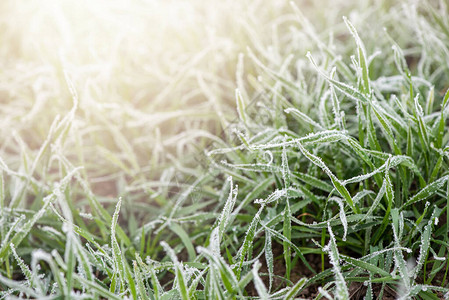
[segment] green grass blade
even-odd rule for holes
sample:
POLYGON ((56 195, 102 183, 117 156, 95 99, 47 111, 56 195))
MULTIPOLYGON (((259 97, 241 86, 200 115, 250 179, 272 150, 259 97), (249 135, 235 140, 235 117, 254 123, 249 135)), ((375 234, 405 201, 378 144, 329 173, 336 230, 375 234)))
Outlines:
POLYGON ((341 271, 340 262, 340 258, 336 243, 335 238, 330 225, 328 225, 328 232, 330 236, 329 243, 326 248, 329 253, 330 262, 331 262, 335 278, 336 288, 336 298, 340 300, 349 300, 349 294, 345 279, 341 271))
POLYGON ((297 145, 298 147, 304 155, 305 156, 314 164, 321 168, 330 178, 335 188, 346 201, 351 208, 355 213, 359 213, 359 210, 354 204, 351 196, 346 188, 340 181, 330 170, 324 163, 320 158, 314 155, 309 152, 298 142, 297 145))
POLYGON ((289 281, 290 277, 290 274, 292 269, 291 258, 291 249, 289 245, 291 242, 291 234, 292 230, 291 225, 291 212, 289 202, 287 198, 285 208, 283 213, 284 217, 283 226, 283 234, 287 241, 283 241, 284 258, 286 266, 286 277, 289 281))
POLYGON ((441 189, 448 180, 449 179, 449 175, 440 178, 433 182, 429 184, 423 189, 421 190, 410 199, 404 204, 403 208, 418 202, 426 199, 434 194, 440 189, 441 189))
POLYGON ((174 264, 175 270, 175 276, 177 283, 177 287, 179 290, 180 295, 183 300, 189 300, 189 297, 187 285, 183 268, 181 264, 178 260, 173 249, 164 241, 160 243, 165 250, 174 264))

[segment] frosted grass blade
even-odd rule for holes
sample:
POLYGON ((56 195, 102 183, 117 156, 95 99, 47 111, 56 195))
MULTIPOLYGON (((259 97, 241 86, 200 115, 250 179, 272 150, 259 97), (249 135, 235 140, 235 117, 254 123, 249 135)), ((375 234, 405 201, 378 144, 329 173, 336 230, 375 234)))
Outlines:
POLYGON ((329 254, 330 262, 331 262, 335 278, 336 286, 336 298, 340 300, 345 300, 349 299, 349 294, 344 277, 341 271, 340 262, 340 258, 336 243, 335 238, 330 225, 328 225, 328 230, 330 237, 329 243, 326 248, 329 254))

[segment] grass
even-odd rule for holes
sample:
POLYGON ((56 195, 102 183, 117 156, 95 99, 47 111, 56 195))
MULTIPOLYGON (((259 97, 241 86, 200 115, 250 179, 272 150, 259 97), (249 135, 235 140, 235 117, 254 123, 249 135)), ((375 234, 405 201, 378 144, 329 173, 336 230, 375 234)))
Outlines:
POLYGON ((408 5, 387 1, 336 2, 333 10, 327 1, 261 4, 256 1, 205 4, 195 0, 177 7, 161 3, 158 9, 173 13, 167 20, 154 13, 152 2, 138 2, 121 15, 118 1, 97 6, 81 1, 79 6, 71 6, 69 1, 59 5, 6 1, 2 4, 3 39, 0 101, 2 142, 0 146, 0 298, 188 299, 323 299, 389 299, 438 299, 448 297, 449 151, 449 26, 445 1, 424 1, 408 5), (164 30, 150 30, 154 24, 164 24, 164 30), (36 40, 35 34, 52 38, 36 40), (190 11, 198 13, 195 18, 188 18, 190 11))

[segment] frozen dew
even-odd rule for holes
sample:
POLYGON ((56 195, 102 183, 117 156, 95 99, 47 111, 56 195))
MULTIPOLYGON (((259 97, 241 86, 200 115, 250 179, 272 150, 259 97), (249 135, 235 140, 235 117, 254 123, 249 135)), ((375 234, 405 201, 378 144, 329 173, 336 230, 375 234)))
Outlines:
POLYGON ((273 163, 273 158, 274 160, 272 152, 268 150, 267 150, 263 152, 265 153, 264 154, 267 159, 267 164, 270 165, 273 163))
POLYGON ((220 251, 220 242, 219 231, 219 227, 216 227, 212 232, 210 238, 210 247, 211 249, 214 254, 219 255, 220 251))
POLYGON ((325 290, 321 287, 318 288, 319 293, 327 299, 330 300, 334 299, 333 298, 330 294, 330 293, 325 290))
MULTIPOLYGON (((144 90, 137 93, 131 89, 126 91, 126 106, 114 102, 85 104, 98 94, 104 99, 118 98, 122 93, 119 82, 112 98, 101 94, 102 85, 95 80, 82 87, 80 113, 57 117, 43 147, 29 147, 24 140, 23 163, 13 157, 10 167, 0 159, 0 167, 8 178, 5 200, 25 198, 16 211, 2 204, 2 246, 10 246, 12 253, 2 249, 2 262, 9 259, 11 271, 26 273, 26 266, 17 254, 32 252, 28 247, 36 241, 57 240, 52 255, 33 253, 30 269, 44 287, 42 295, 57 297, 63 288, 56 285, 54 277, 68 277, 68 254, 63 259, 64 245, 73 246, 75 271, 66 295, 78 298, 162 298, 227 297, 244 298, 244 284, 254 284, 261 298, 280 299, 295 287, 272 291, 278 258, 273 256, 272 243, 286 243, 296 250, 291 257, 302 258, 301 250, 326 251, 331 262, 326 285, 318 289, 322 298, 347 299, 350 279, 357 277, 368 290, 366 299, 373 299, 372 280, 391 273, 388 285, 401 292, 402 299, 417 297, 417 288, 435 290, 430 286, 424 287, 416 282, 429 260, 444 261, 430 246, 438 247, 436 233, 444 200, 448 165, 433 162, 434 154, 442 155, 447 128, 443 125, 440 142, 435 136, 447 113, 435 105, 422 106, 414 95, 418 91, 425 95, 427 83, 438 84, 447 69, 443 47, 443 42, 423 44, 442 33, 429 30, 424 14, 407 29, 407 17, 390 31, 393 36, 408 37, 410 32, 429 32, 429 37, 419 36, 409 44, 404 37, 399 42, 413 48, 401 49, 399 44, 376 40, 365 48, 377 51, 369 57, 353 25, 345 21, 356 40, 356 46, 341 40, 341 26, 332 26, 335 36, 323 42, 326 37, 299 12, 297 25, 286 18, 290 33, 284 36, 282 18, 263 24, 275 24, 273 35, 259 37, 250 31, 260 12, 254 7, 245 31, 225 28, 252 46, 257 63, 243 57, 239 44, 210 42, 205 62, 201 57, 180 70, 178 66, 189 60, 188 51, 180 57, 171 52, 167 75, 146 62, 145 70, 168 84, 160 95, 143 81, 128 79, 144 90), (220 136, 202 132, 200 118, 207 118, 207 124, 227 124, 235 107, 220 99, 228 94, 220 88, 233 89, 234 79, 222 80, 221 75, 237 71, 217 64, 233 53, 214 60, 215 47, 237 48, 239 64, 237 77, 238 113, 243 122, 233 124, 220 136), (184 179, 199 178, 200 170, 187 168, 168 153, 172 147, 183 156, 192 134, 196 144, 197 133, 217 143, 205 151, 210 173, 183 192, 184 179), (149 120, 157 116, 133 105, 153 95, 158 99, 181 98, 176 107, 180 111, 167 116, 174 125, 179 118, 189 128, 177 127, 175 137, 163 136, 171 128, 149 128, 149 120), (119 194, 139 200, 141 190, 155 206, 140 200, 134 207, 129 200, 123 203, 123 228, 118 226, 120 200, 113 215, 112 199, 93 195, 86 177, 99 173, 112 173, 119 194), (46 218, 39 222, 25 206, 36 193, 50 196, 48 202, 83 199, 68 210, 58 206, 35 213, 46 218), (89 136, 98 132, 108 137, 100 140, 103 148, 111 144, 121 152, 108 153, 111 167, 86 155, 84 148, 94 153, 98 150, 89 136), (58 184, 51 179, 69 171, 77 158, 91 162, 93 166, 58 184), (69 124, 81 127, 98 113, 105 124, 73 131, 63 138, 57 136, 69 124), (199 259, 183 263, 186 240, 190 239, 199 259), (265 256, 270 285, 264 286, 256 261, 265 256), (211 100, 212 112, 196 109, 197 93, 211 100), (340 255, 353 246, 367 254, 357 259, 340 255), (158 281, 167 271, 176 274, 173 283, 162 286, 158 281), (159 174, 160 162, 167 157, 177 165, 159 174), (430 218, 422 206, 428 207, 437 197, 439 208, 430 218), (130 284, 140 271, 145 283, 135 288, 130 284), (189 110, 178 105, 184 102, 193 105, 194 121, 188 119, 189 110), (175 223, 185 229, 184 239, 170 229, 175 223), (416 73, 414 63, 409 68, 403 54, 417 58, 416 73), (128 270, 127 262, 140 258, 137 270, 128 270), (290 198, 291 212, 281 214, 286 198, 290 198), (155 161, 145 166, 147 158, 134 155, 134 149, 155 161), (380 53, 376 47, 382 47, 382 63, 372 59, 380 53), (206 196, 190 197, 203 187, 206 196), (238 186, 230 179, 223 188, 223 178, 232 175, 238 186), (307 50, 313 51, 315 60, 308 51, 309 62, 301 56, 307 50), (27 222, 13 224, 21 213, 27 222), (144 224, 131 218, 136 211, 144 224), (147 151, 144 146, 154 144, 155 151, 147 151), (281 223, 293 225, 282 232, 281 223), (423 144, 419 135, 428 130, 423 144), (126 115, 125 121, 115 117, 119 113, 126 115), (393 44, 394 53, 383 46, 393 44), (19 172, 9 168, 21 164, 19 172), (189 293, 177 293, 184 286, 189 293), (82 153, 71 153, 76 148, 81 148, 82 153), (228 280, 238 276, 237 284, 228 280), (143 257, 133 258, 134 251, 143 257), (292 239, 285 236, 291 229, 292 239), (26 193, 20 196, 20 186, 26 193), (89 267, 81 266, 84 259, 89 267)), ((375 24, 369 15, 351 11, 346 12, 358 23, 375 24)), ((274 18, 283 1, 276 1, 275 12, 267 5, 267 14, 274 18)), ((70 80, 66 80, 77 107, 76 89, 70 80)), ((367 44, 374 34, 373 30, 360 33, 367 44)), ((217 28, 207 25, 209 34, 218 39, 217 28)), ((14 291, 13 295, 34 298, 25 291, 14 291)), ((7 134, 9 112, 2 121, 7 134)), ((13 140, 6 139, 1 155, 13 140)), ((417 3, 416 15, 426 8, 417 3)), ((41 208, 41 196, 32 208, 41 208)), ((52 103, 45 103, 45 110, 52 111, 52 103)), ((131 76, 135 70, 127 69, 123 74, 131 76)), ((15 139, 20 140, 23 134, 16 130, 15 139)), ((391 3, 393 13, 401 7, 391 3)), ((126 69, 129 64, 125 60, 120 62, 126 69)), ((19 119, 15 111, 11 110, 13 118, 19 119)), ((1 87, 6 90, 10 86, 7 82, 1 87)), ((86 77, 73 71, 75 77, 86 77)))
POLYGON ((280 199, 286 196, 288 191, 287 189, 280 189, 282 190, 277 189, 272 193, 265 199, 256 199, 254 202, 254 203, 259 204, 266 204, 271 203, 280 199))
POLYGON ((94 216, 90 213, 86 213, 80 212, 79 215, 84 218, 89 220, 93 220, 94 218, 94 216))
POLYGON ((344 209, 344 205, 342 199, 341 199, 337 197, 333 197, 329 200, 337 202, 339 206, 339 213, 340 219, 342 223, 344 229, 344 233, 342 239, 344 241, 346 241, 346 239, 348 228, 348 224, 346 216, 344 209))
POLYGON ((441 257, 434 255, 433 258, 438 261, 446 261, 446 257, 441 257))
POLYGON ((336 295, 337 299, 349 299, 349 294, 344 277, 341 271, 339 252, 338 251, 336 241, 329 221, 328 223, 328 230, 330 237, 328 245, 329 249, 328 254, 329 252, 329 258, 332 265, 336 283, 337 289, 337 293, 336 295))

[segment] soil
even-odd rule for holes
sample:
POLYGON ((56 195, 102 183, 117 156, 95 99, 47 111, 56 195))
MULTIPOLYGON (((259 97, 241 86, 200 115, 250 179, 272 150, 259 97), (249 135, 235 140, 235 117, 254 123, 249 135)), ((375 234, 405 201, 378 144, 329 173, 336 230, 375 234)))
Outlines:
MULTIPOLYGON (((360 282, 352 282, 349 287, 348 289, 350 297, 351 300, 363 300, 366 295, 368 288, 367 286, 360 282)), ((386 285, 384 289, 382 299, 385 300, 393 300, 397 299, 398 296, 395 290, 386 285)), ((372 286, 375 299, 379 299, 380 291, 381 293, 382 284, 373 284, 372 286)))

